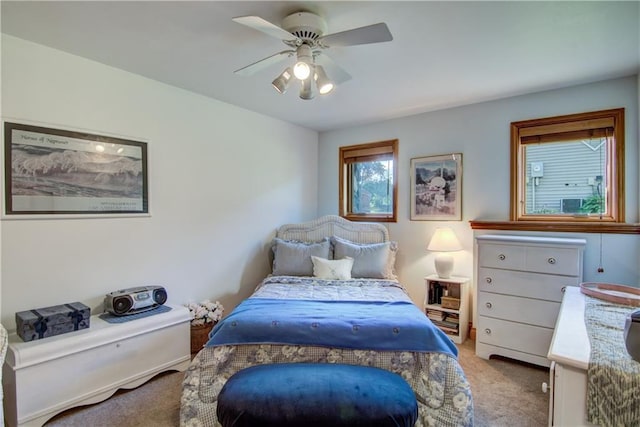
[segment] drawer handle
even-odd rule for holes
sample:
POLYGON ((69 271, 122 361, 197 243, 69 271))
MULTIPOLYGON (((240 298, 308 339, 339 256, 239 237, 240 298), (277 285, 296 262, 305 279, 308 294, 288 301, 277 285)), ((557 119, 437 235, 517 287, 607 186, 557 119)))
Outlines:
POLYGON ((486 277, 486 280, 485 278, 486 283, 491 284, 492 282, 492 278, 490 277, 486 277))
POLYGON ((561 289, 561 292, 564 293, 566 292, 567 286, 563 286, 561 289))
POLYGON ((484 305, 486 305, 486 307, 490 309, 491 307, 492 309, 492 303, 490 302, 488 302, 484 305))
POLYGON ((490 335, 491 333, 491 329, 487 328, 485 330, 485 334, 490 335))
POLYGON ((551 264, 556 264, 556 259, 552 257, 551 256, 548 260, 548 263, 551 264))
POLYGON ((507 257, 503 254, 501 254, 497 257, 501 260, 505 260, 506 258, 507 257))

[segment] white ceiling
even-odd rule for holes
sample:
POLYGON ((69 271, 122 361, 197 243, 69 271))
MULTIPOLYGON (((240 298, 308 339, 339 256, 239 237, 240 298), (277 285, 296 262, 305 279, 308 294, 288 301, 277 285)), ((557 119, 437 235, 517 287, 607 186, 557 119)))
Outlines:
POLYGON ((302 126, 321 131, 500 98, 636 74, 640 66, 640 10, 638 2, 586 1, 551 2, 363 1, 308 2, 302 1, 105 1, 3 1, 1 5, 2 32, 84 57, 302 126), (296 89, 280 95, 269 84, 286 67, 286 61, 247 77, 235 75, 234 70, 287 48, 280 40, 231 21, 232 16, 257 15, 277 25, 287 14, 301 10, 313 11, 324 17, 331 33, 380 22, 387 24, 394 38, 392 42, 346 47, 333 47, 326 51, 333 60, 352 75, 352 79, 337 87, 332 94, 306 101, 299 98, 296 89))

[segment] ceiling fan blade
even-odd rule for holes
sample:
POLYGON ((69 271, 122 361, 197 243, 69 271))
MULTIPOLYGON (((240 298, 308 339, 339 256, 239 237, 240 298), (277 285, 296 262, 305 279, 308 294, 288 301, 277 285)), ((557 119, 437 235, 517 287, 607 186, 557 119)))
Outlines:
POLYGON ((351 79, 351 75, 333 61, 330 57, 323 53, 316 58, 316 62, 324 68, 326 73, 331 80, 337 85, 345 82, 351 79))
POLYGON ((327 35, 319 39, 320 44, 325 47, 340 46, 349 46, 374 43, 392 41, 393 37, 385 23, 379 23, 327 35))
POLYGON ((295 41, 299 38, 278 26, 267 21, 257 16, 242 16, 232 18, 233 21, 262 32, 273 37, 283 40, 291 41, 295 41))
POLYGON ((248 76, 252 75, 256 72, 261 70, 282 60, 293 55, 296 52, 292 50, 285 50, 262 59, 258 61, 237 70, 233 73, 243 76, 248 76))

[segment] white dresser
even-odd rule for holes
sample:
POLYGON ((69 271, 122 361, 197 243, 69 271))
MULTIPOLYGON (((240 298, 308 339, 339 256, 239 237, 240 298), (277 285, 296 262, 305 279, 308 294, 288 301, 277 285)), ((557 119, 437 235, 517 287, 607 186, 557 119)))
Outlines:
POLYGON ((477 312, 478 316, 476 354, 480 357, 487 359, 492 355, 499 355, 543 366, 550 366, 547 356, 564 291, 567 286, 578 286, 582 280, 584 239, 576 239, 505 235, 482 235, 476 237, 477 247, 477 312))
POLYGON ((137 387, 158 373, 169 370, 185 371, 190 362, 190 316, 186 307, 168 305, 170 311, 116 324, 106 322, 97 315, 90 317, 90 328, 25 343, 14 333, 9 336, 9 345, 3 370, 2 380, 5 394, 4 407, 8 427, 23 426, 41 426, 51 417, 69 408, 99 402, 109 397, 120 388, 130 388, 137 387))

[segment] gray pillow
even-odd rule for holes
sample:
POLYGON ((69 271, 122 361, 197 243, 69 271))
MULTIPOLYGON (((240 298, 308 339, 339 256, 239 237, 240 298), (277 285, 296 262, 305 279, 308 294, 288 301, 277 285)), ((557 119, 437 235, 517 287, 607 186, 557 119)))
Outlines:
POLYGON ((272 248, 274 252, 273 270, 271 274, 276 275, 303 276, 313 276, 313 264, 310 256, 328 259, 330 250, 330 240, 326 238, 319 242, 309 242, 289 241, 278 238, 274 238, 272 248))
POLYGON ((394 242, 388 242, 372 244, 358 244, 336 236, 332 236, 331 241, 333 245, 334 259, 340 259, 346 257, 350 257, 354 259, 352 274, 352 278, 359 278, 396 279, 394 272, 395 257, 398 245, 394 242))

